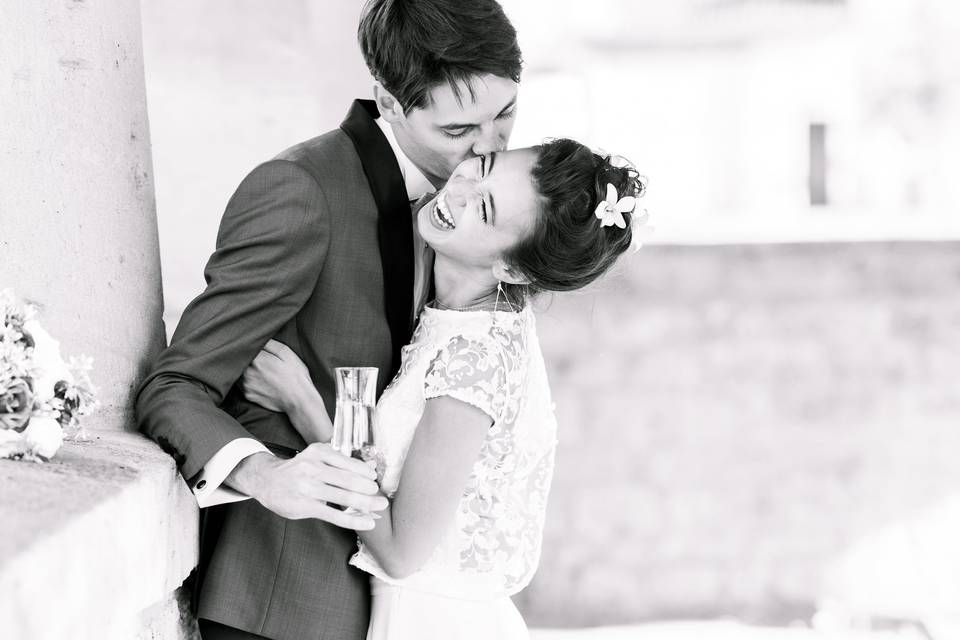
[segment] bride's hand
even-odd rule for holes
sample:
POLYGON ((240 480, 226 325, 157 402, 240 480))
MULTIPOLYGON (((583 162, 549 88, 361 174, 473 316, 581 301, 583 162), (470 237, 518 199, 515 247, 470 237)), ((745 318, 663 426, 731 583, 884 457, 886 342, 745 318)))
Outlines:
POLYGON ((297 430, 307 443, 329 440, 332 434, 332 427, 321 397, 314 387, 307 368, 300 358, 287 345, 271 339, 245 370, 242 377, 242 388, 247 399, 272 411, 286 413, 297 430))
POLYGON ((297 400, 295 390, 303 388, 305 380, 309 381, 309 374, 304 364, 288 346, 274 340, 270 340, 243 373, 242 381, 244 393, 247 399, 272 411, 286 412, 297 404, 297 400))

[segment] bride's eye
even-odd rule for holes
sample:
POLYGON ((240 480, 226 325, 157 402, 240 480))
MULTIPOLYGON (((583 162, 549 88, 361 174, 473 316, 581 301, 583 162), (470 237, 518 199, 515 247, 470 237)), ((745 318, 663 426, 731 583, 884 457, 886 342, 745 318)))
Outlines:
POLYGON ((482 222, 486 224, 488 219, 487 216, 486 203, 485 199, 481 199, 480 204, 480 209, 482 222))
POLYGON ((479 177, 481 178, 485 177, 486 173, 486 156, 482 154, 479 158, 479 167, 478 165, 479 173, 479 177))

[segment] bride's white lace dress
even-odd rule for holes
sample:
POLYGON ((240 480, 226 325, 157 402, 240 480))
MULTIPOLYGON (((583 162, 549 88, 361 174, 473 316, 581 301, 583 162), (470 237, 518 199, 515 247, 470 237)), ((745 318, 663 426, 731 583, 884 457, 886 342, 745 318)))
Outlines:
POLYGON ((368 639, 527 638, 526 625, 508 597, 529 584, 539 560, 546 501, 552 476, 556 441, 556 423, 532 312, 449 311, 426 307, 410 344, 403 349, 401 369, 379 401, 374 439, 386 458, 381 487, 390 496, 398 487, 405 458, 428 398, 448 395, 486 411, 493 420, 458 507, 445 534, 425 565, 409 577, 398 580, 389 577, 362 544, 350 562, 372 575, 373 603, 368 639))

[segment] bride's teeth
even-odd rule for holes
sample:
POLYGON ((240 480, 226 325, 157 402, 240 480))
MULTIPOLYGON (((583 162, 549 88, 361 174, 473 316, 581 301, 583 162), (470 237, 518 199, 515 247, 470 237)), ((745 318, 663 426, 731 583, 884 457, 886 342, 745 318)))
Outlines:
POLYGON ((447 208, 443 193, 436 201, 434 209, 435 218, 441 226, 450 230, 455 229, 455 224, 452 216, 447 208))
POLYGON ((447 229, 454 229, 453 225, 448 221, 444 215, 438 201, 438 203, 434 205, 432 213, 434 219, 438 226, 447 229))

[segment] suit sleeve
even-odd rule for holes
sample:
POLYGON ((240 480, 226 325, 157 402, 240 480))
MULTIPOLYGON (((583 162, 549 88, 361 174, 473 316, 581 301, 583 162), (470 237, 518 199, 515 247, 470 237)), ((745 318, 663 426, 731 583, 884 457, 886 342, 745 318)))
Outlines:
POLYGON ((329 240, 329 219, 322 189, 313 176, 291 161, 273 160, 258 167, 245 178, 229 202, 218 233, 216 249, 205 269, 206 288, 185 310, 169 347, 164 350, 137 394, 136 410, 140 429, 174 457, 184 477, 188 480, 198 473, 214 454, 235 439, 253 437, 240 423, 220 408, 229 390, 266 342, 297 314, 311 294, 322 268, 329 240))

